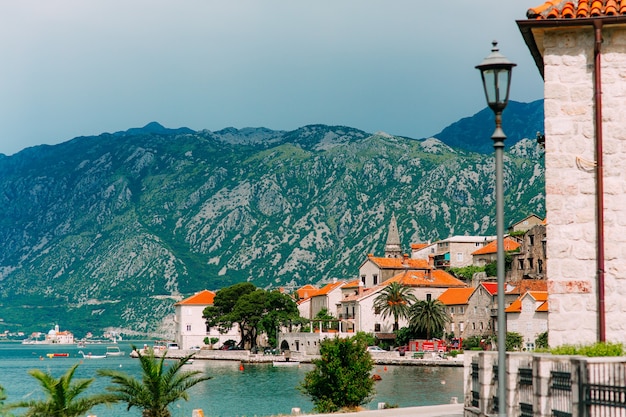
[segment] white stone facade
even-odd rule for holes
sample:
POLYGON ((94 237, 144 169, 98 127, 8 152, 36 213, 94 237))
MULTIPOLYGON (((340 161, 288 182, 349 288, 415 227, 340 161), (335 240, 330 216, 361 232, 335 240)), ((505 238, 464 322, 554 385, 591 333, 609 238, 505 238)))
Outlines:
MULTIPOLYGON (((538 47, 543 56, 545 88, 545 146, 547 230, 547 263, 549 300, 549 341, 551 346, 573 343, 587 344, 598 341, 598 315, 596 205, 594 82, 594 28, 590 25, 575 27, 545 28, 534 32, 538 47)), ((626 124, 623 116, 626 111, 626 27, 606 24, 602 29, 601 61, 603 154, 604 164, 604 202, 606 325, 606 340, 613 342, 626 342, 626 304, 622 301, 626 293, 626 174, 626 124)))

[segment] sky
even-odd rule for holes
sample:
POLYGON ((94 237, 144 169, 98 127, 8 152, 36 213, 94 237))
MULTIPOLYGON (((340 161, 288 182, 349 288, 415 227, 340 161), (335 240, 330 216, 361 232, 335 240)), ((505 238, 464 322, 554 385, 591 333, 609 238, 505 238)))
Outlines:
POLYGON ((264 127, 277 130, 292 130, 310 124, 344 125, 372 133, 381 131, 417 139, 432 136, 460 118, 469 117, 486 107, 479 71, 475 68, 491 51, 491 42, 497 39, 501 53, 517 64, 512 75, 511 100, 529 102, 543 98, 543 82, 515 21, 525 19, 526 9, 542 4, 541 0, 449 0, 444 2, 417 0, 130 0, 0 0, 0 152, 8 156, 30 146, 61 143, 76 137, 112 133, 156 121, 169 128, 185 127, 215 131, 228 127, 264 127))

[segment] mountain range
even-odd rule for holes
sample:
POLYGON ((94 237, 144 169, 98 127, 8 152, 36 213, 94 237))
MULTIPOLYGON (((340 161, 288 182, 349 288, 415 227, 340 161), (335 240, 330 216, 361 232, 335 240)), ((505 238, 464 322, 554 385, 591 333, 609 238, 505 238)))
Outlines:
MULTIPOLYGON (((43 331, 57 323, 79 335, 109 329, 128 334, 162 334, 170 330, 174 302, 203 289, 214 290, 246 280, 261 288, 293 288, 309 283, 318 284, 337 279, 354 279, 367 253, 382 254, 390 217, 395 213, 405 253, 411 244, 466 234, 495 234, 494 161, 490 137, 494 126, 492 112, 487 108, 473 116, 457 121, 432 138, 414 139, 380 132, 370 133, 344 126, 308 125, 292 131, 280 131, 263 128, 228 128, 217 131, 166 128, 155 122, 120 132, 75 138, 57 145, 31 147, 11 156, 0 155, 0 202, 4 208, 0 223, 0 330, 43 331)), ((543 152, 534 138, 543 128, 543 101, 510 104, 504 115, 504 130, 508 136, 504 170, 506 222, 511 223, 533 213, 541 216, 545 214, 543 152)))

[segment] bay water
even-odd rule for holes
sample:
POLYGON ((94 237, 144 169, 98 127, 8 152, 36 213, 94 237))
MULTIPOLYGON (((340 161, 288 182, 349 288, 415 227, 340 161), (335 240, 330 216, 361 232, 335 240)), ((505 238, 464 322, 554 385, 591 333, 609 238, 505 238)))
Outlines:
MULTIPOLYGON (((171 405, 172 417, 191 417, 193 409, 202 409, 206 417, 242 417, 288 415, 295 406, 306 412, 311 412, 313 405, 309 398, 296 389, 314 365, 302 364, 297 367, 274 367, 270 364, 250 364, 231 361, 195 360, 193 364, 185 365, 184 370, 200 370, 213 378, 189 390, 189 401, 182 400, 171 405)), ((89 389, 89 393, 104 393, 111 380, 96 376, 97 369, 118 369, 136 378, 141 379, 139 361, 128 356, 131 350, 129 341, 117 344, 126 355, 119 357, 110 357, 103 359, 83 359, 79 352, 95 355, 105 355, 107 344, 91 344, 81 348, 74 345, 24 345, 16 343, 0 343, 0 385, 4 387, 8 403, 44 397, 37 380, 27 373, 34 368, 49 373, 58 378, 76 363, 80 363, 75 374, 75 378, 96 378, 89 389), (55 353, 68 353, 68 357, 47 357, 55 353)), ((376 383, 376 395, 364 408, 375 409, 380 401, 402 407, 444 404, 449 403, 452 397, 463 398, 463 369, 459 367, 393 366, 376 365, 374 372, 383 378, 376 383)), ((127 410, 125 404, 118 404, 111 407, 99 406, 92 409, 89 414, 99 417, 141 417, 141 411, 135 408, 127 410)), ((132 343, 143 347, 144 340, 132 343)), ((18 415, 25 409, 17 409, 14 414, 18 415)))

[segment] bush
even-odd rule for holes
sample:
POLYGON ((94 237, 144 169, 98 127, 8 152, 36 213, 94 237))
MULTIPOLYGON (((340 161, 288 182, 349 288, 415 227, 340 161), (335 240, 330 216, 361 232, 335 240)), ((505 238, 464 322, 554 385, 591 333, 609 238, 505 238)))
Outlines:
POLYGON ((312 361, 316 368, 308 372, 299 388, 302 392, 310 397, 314 404, 314 410, 320 413, 336 412, 342 409, 353 409, 370 401, 374 393, 374 382, 370 374, 373 368, 373 361, 367 349, 367 340, 361 333, 351 338, 336 338, 324 340, 320 344, 320 358, 312 361))
POLYGON ((481 343, 481 337, 479 336, 472 336, 463 340, 463 348, 467 350, 482 350, 481 343), (479 349, 474 349, 477 348, 479 349))
POLYGON ((467 281, 471 281, 475 273, 484 272, 486 267, 480 266, 469 265, 469 266, 457 268, 450 268, 449 271, 451 273, 456 277, 467 281))
POLYGON ((542 349, 540 350, 547 349, 548 347, 548 332, 544 332, 540 334, 539 334, 536 339, 535 341, 535 345, 537 349, 542 349))
POLYGON ((624 349, 622 343, 599 342, 591 345, 564 345, 551 349, 549 352, 555 355, 578 355, 590 357, 609 357, 624 356, 624 349))

